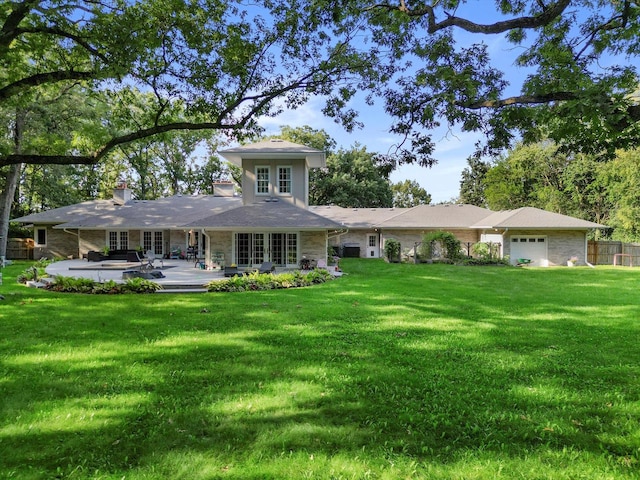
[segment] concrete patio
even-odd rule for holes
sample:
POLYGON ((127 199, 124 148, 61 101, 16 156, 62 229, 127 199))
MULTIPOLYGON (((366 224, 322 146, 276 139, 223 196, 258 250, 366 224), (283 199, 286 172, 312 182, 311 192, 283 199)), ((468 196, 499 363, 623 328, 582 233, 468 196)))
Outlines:
MULTIPOLYGON (((156 271, 161 271, 165 278, 151 279, 161 285, 165 291, 170 290, 177 290, 204 291, 204 285, 213 280, 224 280, 223 272, 219 270, 205 270, 194 266, 194 261, 180 260, 155 260, 156 271)), ((61 276, 92 279, 99 282, 110 280, 118 282, 125 282, 122 277, 123 271, 140 268, 140 263, 129 263, 125 261, 117 261, 89 262, 83 259, 74 259, 55 262, 46 267, 46 272, 51 276, 61 276)))

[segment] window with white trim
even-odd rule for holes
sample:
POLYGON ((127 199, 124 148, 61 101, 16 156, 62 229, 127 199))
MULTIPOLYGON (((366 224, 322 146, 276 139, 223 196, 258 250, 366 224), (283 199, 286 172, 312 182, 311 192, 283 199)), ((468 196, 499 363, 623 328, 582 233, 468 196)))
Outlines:
POLYGON ((256 184, 256 194, 263 195, 269 195, 270 174, 270 170, 268 166, 256 166, 255 170, 256 184))
POLYGON ((279 194, 292 194, 292 166, 279 166, 278 169, 278 190, 279 194))
POLYGON ((128 231, 108 231, 108 246, 110 250, 128 250, 128 231))
POLYGON ((47 243, 47 235, 46 228, 35 228, 34 232, 35 240, 35 245, 40 246, 45 246, 47 243))

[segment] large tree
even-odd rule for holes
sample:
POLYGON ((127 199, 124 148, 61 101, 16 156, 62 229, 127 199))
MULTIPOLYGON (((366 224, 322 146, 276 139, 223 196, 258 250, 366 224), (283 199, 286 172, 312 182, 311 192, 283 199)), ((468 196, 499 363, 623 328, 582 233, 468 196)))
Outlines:
POLYGON ((616 148, 632 148, 640 145, 640 100, 637 94, 639 81, 637 68, 640 49, 640 5, 632 0, 529 0, 495 0, 493 9, 487 1, 450 0, 434 2, 395 0, 373 3, 363 0, 349 3, 354 19, 365 12, 377 44, 386 46, 400 58, 407 59, 406 70, 398 75, 391 84, 379 88, 386 99, 386 111, 397 120, 391 130, 407 138, 398 151, 400 161, 417 161, 428 166, 435 161, 431 130, 441 124, 455 125, 466 131, 481 131, 486 138, 479 146, 480 153, 496 154, 519 137, 530 143, 548 137, 567 152, 585 152, 613 156, 616 148))

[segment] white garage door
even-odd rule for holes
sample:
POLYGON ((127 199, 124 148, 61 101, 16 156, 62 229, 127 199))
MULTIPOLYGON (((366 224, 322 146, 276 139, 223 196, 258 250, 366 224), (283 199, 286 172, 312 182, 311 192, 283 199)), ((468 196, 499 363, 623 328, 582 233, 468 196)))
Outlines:
POLYGON ((517 264, 519 259, 528 259, 532 260, 531 266, 548 266, 547 245, 547 238, 544 236, 511 236, 510 260, 513 265, 517 264))

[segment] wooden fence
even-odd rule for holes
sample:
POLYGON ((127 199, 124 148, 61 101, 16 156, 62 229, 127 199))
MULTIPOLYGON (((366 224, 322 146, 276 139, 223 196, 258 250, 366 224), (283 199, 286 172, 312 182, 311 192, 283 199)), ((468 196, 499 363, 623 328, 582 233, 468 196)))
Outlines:
POLYGON ((614 255, 619 254, 624 254, 625 256, 620 256, 616 264, 628 266, 631 264, 635 266, 640 266, 640 243, 625 243, 617 241, 589 241, 588 244, 587 258, 588 262, 594 265, 612 265, 614 262, 614 255))
POLYGON ((16 260, 21 259, 33 259, 34 243, 34 239, 16 238, 9 238, 7 243, 6 256, 7 259, 12 259, 16 260))

